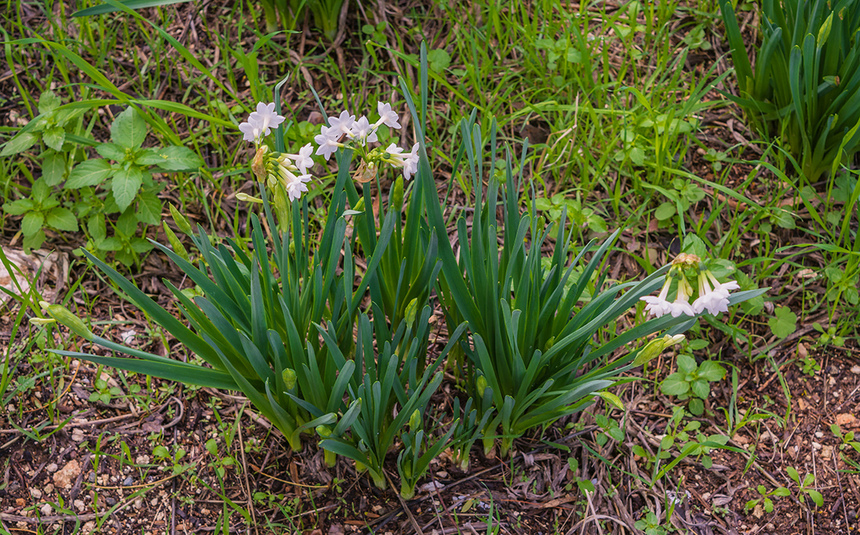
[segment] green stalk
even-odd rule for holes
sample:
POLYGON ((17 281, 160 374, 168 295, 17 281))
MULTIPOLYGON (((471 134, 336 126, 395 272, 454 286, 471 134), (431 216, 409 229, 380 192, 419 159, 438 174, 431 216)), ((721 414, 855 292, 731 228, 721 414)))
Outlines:
POLYGON ((274 2, 271 0, 261 0, 260 2, 263 8, 264 15, 266 26, 266 31, 269 33, 279 30, 277 13, 274 2))

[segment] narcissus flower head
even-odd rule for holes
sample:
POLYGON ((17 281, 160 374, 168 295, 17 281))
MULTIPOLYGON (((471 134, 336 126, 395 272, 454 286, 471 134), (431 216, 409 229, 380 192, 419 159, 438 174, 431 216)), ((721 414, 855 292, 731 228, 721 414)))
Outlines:
POLYGON ((276 128, 286 119, 275 112, 275 103, 266 104, 262 102, 258 103, 255 111, 250 114, 247 122, 243 122, 239 126, 240 131, 244 134, 243 140, 251 142, 260 145, 263 139, 270 134, 272 128, 276 128))
POLYGON ((706 311, 711 314, 715 314, 728 311, 730 291, 739 289, 737 282, 733 281, 722 283, 705 267, 702 261, 697 255, 681 253, 672 262, 659 296, 646 296, 639 298, 646 303, 645 310, 657 318, 670 313, 673 317, 688 316, 695 316, 706 311), (688 279, 689 271, 694 271, 693 276, 697 277, 698 298, 690 304, 690 299, 695 291, 688 279), (676 282, 676 294, 674 301, 669 301, 668 297, 672 282, 676 282))

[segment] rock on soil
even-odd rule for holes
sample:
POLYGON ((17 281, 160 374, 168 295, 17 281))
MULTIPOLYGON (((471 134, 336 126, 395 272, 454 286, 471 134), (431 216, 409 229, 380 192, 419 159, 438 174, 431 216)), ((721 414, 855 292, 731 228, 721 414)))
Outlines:
POLYGON ((66 489, 70 487, 72 483, 81 473, 81 468, 77 460, 72 460, 61 469, 53 474, 54 485, 60 489, 66 489))

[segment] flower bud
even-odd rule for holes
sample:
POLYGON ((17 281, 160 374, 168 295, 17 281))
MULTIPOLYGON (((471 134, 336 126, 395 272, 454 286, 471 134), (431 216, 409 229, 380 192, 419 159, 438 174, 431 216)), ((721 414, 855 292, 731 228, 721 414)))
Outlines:
POLYGON ((675 336, 666 335, 662 338, 659 338, 652 340, 645 345, 634 360, 633 365, 636 366, 643 365, 659 355, 663 351, 667 348, 681 342, 685 338, 683 334, 673 335, 675 336))
POLYGON ((403 201, 404 191, 404 180, 401 174, 395 181, 391 194, 391 206, 395 209, 399 210, 402 205, 403 201))
POLYGON ((257 150, 251 164, 251 169, 258 179, 263 182, 267 175, 266 164, 266 155, 268 152, 268 147, 265 145, 261 145, 257 150))
POLYGON ((404 320, 407 326, 412 327, 414 323, 417 314, 418 302, 418 298, 413 298, 406 307, 404 316, 404 320))
POLYGON ((416 409, 411 416, 409 422, 410 429, 414 431, 419 428, 422 422, 420 410, 416 409))
POLYGON ((94 335, 82 320, 73 314, 67 309, 61 305, 57 304, 50 304, 44 301, 40 301, 40 305, 53 319, 69 328, 74 333, 89 341, 93 339, 94 335))
POLYGON ((240 193, 236 193, 236 199, 242 202, 248 202, 261 204, 263 203, 262 199, 257 198, 246 194, 242 192, 238 192, 240 193))
POLYGON ((477 380, 477 388, 479 396, 482 398, 484 397, 484 393, 488 385, 486 378, 482 375, 480 375, 477 380))
POLYGON ((192 228, 187 219, 170 203, 169 208, 172 218, 180 231, 188 235, 192 235, 192 228))
POLYGON ((172 229, 168 226, 166 221, 163 221, 163 228, 168 241, 175 253, 185 260, 189 259, 188 253, 172 229))
POLYGON ((681 268, 691 268, 698 267, 702 260, 697 256, 698 255, 685 253, 681 253, 675 257, 672 262, 672 266, 678 266, 681 268))
POLYGON ((56 320, 52 318, 30 318, 29 321, 30 323, 35 325, 42 326, 47 325, 52 323, 56 323, 56 320))
POLYGON ((286 368, 282 373, 282 377, 284 381, 287 390, 292 390, 296 386, 297 380, 297 376, 295 371, 290 368, 286 368))

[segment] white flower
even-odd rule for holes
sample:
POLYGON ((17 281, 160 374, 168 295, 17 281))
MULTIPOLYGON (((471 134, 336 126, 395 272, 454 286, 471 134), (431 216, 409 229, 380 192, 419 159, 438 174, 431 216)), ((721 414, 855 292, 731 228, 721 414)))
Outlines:
POLYGON ((403 168, 404 179, 408 180, 416 173, 419 161, 418 151, 419 147, 418 143, 414 144, 410 153, 403 154, 403 149, 391 143, 386 149, 387 156, 385 160, 395 167, 403 168))
POLYGON ((650 313, 656 317, 660 317, 672 311, 672 304, 663 298, 662 297, 644 296, 639 299, 647 303, 645 310, 650 313))
POLYGON ((365 116, 361 116, 357 121, 353 122, 352 126, 348 135, 350 138, 355 139, 362 145, 378 141, 377 135, 375 131, 375 126, 370 124, 368 120, 365 116))
POLYGON ((694 301, 693 306, 694 311, 699 314, 706 310, 711 314, 715 315, 721 312, 727 312, 729 303, 728 298, 717 292, 712 291, 702 295, 694 301))
POLYGON ((722 294, 727 297, 730 291, 740 289, 739 284, 735 281, 729 281, 725 283, 719 283, 713 275, 708 272, 708 274, 714 284, 714 291, 722 294))
POLYGON ((395 129, 400 129, 399 118, 396 112, 393 111, 389 103, 378 102, 377 106, 377 110, 380 116, 380 117, 374 127, 377 127, 383 124, 395 129))
POLYGON ((418 152, 419 148, 419 143, 415 143, 412 148, 411 151, 405 160, 405 164, 403 170, 405 180, 409 180, 416 172, 417 174, 418 166, 420 160, 418 152))
POLYGON ((682 315, 695 316, 696 312, 689 302, 689 298, 693 290, 682 273, 677 280, 677 293, 674 303, 667 300, 670 284, 673 279, 671 270, 662 288, 660 293, 657 297, 649 296, 640 297, 640 300, 645 301, 647 304, 645 309, 657 318, 666 314, 670 314, 676 318, 682 315))
POLYGON ((683 314, 689 316, 697 316, 695 311, 688 301, 680 297, 680 295, 674 302, 670 303, 670 309, 669 313, 674 317, 678 317, 683 314))
POLYGON ((312 158, 313 150, 313 146, 309 143, 302 147, 297 155, 290 155, 294 161, 301 174, 307 174, 307 170, 313 167, 314 163, 312 158))
POLYGON ((290 202, 300 198, 302 193, 308 191, 306 183, 311 180, 311 176, 306 174, 296 176, 293 175, 292 179, 287 182, 286 189, 290 202))
POLYGON ((258 122, 252 118, 248 122, 244 122, 239 125, 239 130, 244 133, 243 140, 250 142, 255 142, 262 137, 262 130, 258 127, 258 122))
POLYGON ((257 104, 256 111, 251 113, 251 118, 257 117, 256 118, 261 121, 262 126, 268 136, 270 126, 273 129, 279 125, 286 119, 275 112, 275 104, 274 102, 267 104, 261 102, 257 104))
POLYGON ((671 305, 670 314, 674 317, 678 317, 681 315, 695 316, 696 312, 689 302, 689 299, 692 294, 693 290, 683 273, 679 273, 677 292, 676 299, 671 305))
POLYGON ((320 134, 315 136, 314 140, 319 146, 316 152, 317 155, 322 155, 327 161, 335 151, 343 145, 336 140, 341 136, 332 137, 331 128, 323 126, 320 134))
POLYGON ((399 167, 403 165, 404 159, 402 155, 403 149, 398 147, 392 142, 385 150, 389 157, 392 161, 392 165, 395 165, 399 167))
POLYGON ((350 114, 345 110, 341 112, 340 117, 329 117, 329 128, 328 133, 335 140, 339 139, 342 134, 349 134, 355 120, 355 116, 350 114))
POLYGON ((659 295, 657 297, 651 296, 644 296, 639 299, 647 303, 645 310, 656 317, 660 317, 672 311, 672 304, 667 299, 669 289, 672 279, 667 277, 659 295))
POLYGON ((705 271, 699 274, 699 297, 693 304, 693 308, 697 313, 701 313, 706 310, 713 315, 728 311, 730 290, 735 290, 740 288, 736 281, 729 281, 725 283, 720 283, 713 275, 710 271, 705 271), (712 290, 708 280, 713 283, 714 287, 712 290))
POLYGON ((266 104, 261 102, 257 104, 256 110, 250 114, 248 121, 240 124, 239 129, 244 134, 243 140, 257 143, 261 142, 263 137, 267 136, 271 133, 271 128, 276 128, 286 119, 275 112, 275 103, 266 104))
POLYGON ((308 191, 306 183, 310 181, 312 177, 308 174, 303 174, 296 176, 290 169, 283 165, 278 165, 276 171, 277 177, 286 190, 290 201, 292 201, 300 198, 302 193, 308 191))

